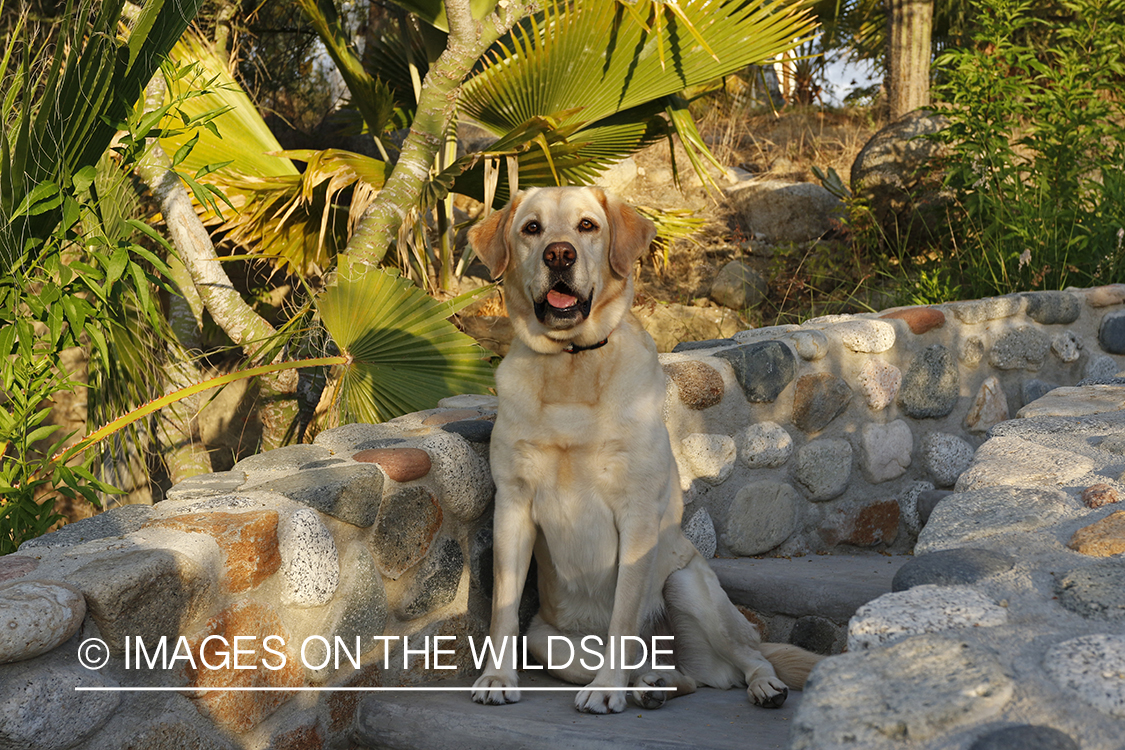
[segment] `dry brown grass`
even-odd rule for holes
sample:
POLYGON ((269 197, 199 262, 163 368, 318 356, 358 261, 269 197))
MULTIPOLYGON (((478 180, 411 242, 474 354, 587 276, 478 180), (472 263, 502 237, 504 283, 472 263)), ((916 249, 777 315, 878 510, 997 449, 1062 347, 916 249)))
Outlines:
POLYGON ((708 106, 699 113, 700 130, 716 155, 724 164, 739 167, 754 174, 765 174, 782 179, 801 181, 816 181, 811 167, 816 166, 825 171, 833 167, 847 182, 852 163, 863 146, 879 127, 866 109, 827 109, 816 107, 793 107, 774 113, 760 108, 748 109, 727 96, 717 95, 709 98, 708 106))

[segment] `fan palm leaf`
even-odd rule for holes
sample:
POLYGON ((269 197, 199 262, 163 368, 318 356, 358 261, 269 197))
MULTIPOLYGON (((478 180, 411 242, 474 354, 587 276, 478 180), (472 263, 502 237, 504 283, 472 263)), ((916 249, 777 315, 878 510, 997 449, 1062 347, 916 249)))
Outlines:
POLYGON ((349 420, 377 422, 409 412, 432 407, 444 396, 469 392, 483 393, 494 384, 487 353, 446 319, 481 294, 477 292, 446 302, 439 302, 396 274, 349 262, 343 255, 337 284, 322 295, 317 305, 323 323, 346 358, 340 385, 342 417, 349 420))
MULTIPOLYGON (((542 15, 528 19, 494 47, 482 69, 466 83, 461 110, 498 136, 523 128, 537 117, 554 121, 554 133, 545 133, 554 170, 547 162, 547 152, 525 148, 519 156, 519 183, 529 185, 551 184, 555 181, 590 185, 606 167, 672 131, 679 134, 697 171, 704 176, 703 159, 715 162, 676 92, 737 71, 749 63, 760 62, 801 44, 815 24, 800 4, 785 6, 760 0, 689 0, 673 3, 650 0, 619 4, 616 0, 576 0, 549 6, 542 15)), ((460 193, 483 182, 482 168, 474 166, 457 185, 460 193)), ((505 200, 509 191, 503 179, 496 192, 497 201, 505 200)))
MULTIPOLYGON (((796 47, 813 30, 814 20, 799 4, 785 6, 760 0, 688 0, 677 4, 678 12, 663 22, 664 33, 658 33, 652 20, 647 28, 626 18, 622 6, 613 0, 575 0, 571 3, 550 5, 541 17, 528 18, 491 52, 489 65, 467 82, 462 101, 463 111, 499 136, 532 117, 574 110, 561 124, 588 123, 714 79, 796 47), (670 65, 662 65, 659 48, 669 46, 670 65), (694 35, 682 19, 690 19, 694 35)), ((668 4, 654 0, 639 0, 629 11, 642 18, 661 18, 668 4)))

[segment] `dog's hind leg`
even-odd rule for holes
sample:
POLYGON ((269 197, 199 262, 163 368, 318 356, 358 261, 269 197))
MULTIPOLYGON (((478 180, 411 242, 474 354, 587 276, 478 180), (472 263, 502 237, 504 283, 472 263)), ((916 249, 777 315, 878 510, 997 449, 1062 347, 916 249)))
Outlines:
POLYGON ((669 576, 664 586, 664 595, 675 633, 678 664, 690 675, 702 684, 725 689, 741 684, 746 684, 748 697, 754 704, 770 708, 781 707, 788 694, 788 686, 778 677, 773 665, 762 653, 757 629, 735 608, 721 587, 716 576, 701 556, 695 555, 687 566, 669 576))

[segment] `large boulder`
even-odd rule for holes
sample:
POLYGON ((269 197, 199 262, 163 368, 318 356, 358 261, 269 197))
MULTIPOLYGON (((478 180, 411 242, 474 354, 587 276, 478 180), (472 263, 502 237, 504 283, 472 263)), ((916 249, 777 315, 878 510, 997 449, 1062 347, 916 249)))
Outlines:
POLYGON ((932 235, 944 218, 949 196, 940 189, 941 175, 934 162, 942 153, 941 145, 923 136, 939 132, 949 125, 946 117, 921 108, 881 128, 867 143, 853 162, 850 177, 852 191, 856 196, 866 200, 889 239, 905 241, 911 236, 922 238, 932 235))
POLYGON ((833 228, 832 219, 840 213, 840 200, 822 186, 814 183, 792 183, 779 180, 742 181, 727 191, 731 203, 753 235, 770 243, 803 242, 819 239, 833 228))

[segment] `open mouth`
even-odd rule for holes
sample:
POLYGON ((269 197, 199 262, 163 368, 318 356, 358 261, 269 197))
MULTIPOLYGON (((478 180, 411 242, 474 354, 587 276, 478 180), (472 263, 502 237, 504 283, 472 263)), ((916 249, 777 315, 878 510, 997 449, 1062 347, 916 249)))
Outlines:
POLYGON ((573 327, 589 316, 591 307, 592 295, 587 295, 584 300, 581 295, 563 282, 558 282, 550 289, 542 300, 534 303, 536 317, 545 325, 551 328, 559 329, 573 327))

